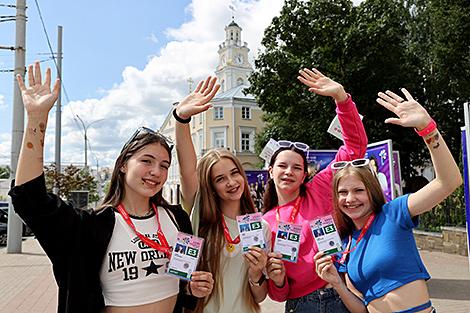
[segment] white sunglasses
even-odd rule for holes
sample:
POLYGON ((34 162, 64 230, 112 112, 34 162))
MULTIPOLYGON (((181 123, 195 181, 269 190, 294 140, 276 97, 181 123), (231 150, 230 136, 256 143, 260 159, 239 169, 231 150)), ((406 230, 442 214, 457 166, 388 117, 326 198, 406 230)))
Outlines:
POLYGON ((331 166, 331 169, 336 171, 347 167, 348 166, 359 167, 368 166, 370 162, 370 160, 365 158, 360 158, 362 159, 357 159, 350 161, 340 161, 331 163, 330 168, 331 166))
POLYGON ((285 140, 280 140, 277 142, 280 148, 290 148, 293 146, 297 149, 302 151, 306 153, 309 149, 309 147, 307 144, 300 142, 293 142, 285 140))

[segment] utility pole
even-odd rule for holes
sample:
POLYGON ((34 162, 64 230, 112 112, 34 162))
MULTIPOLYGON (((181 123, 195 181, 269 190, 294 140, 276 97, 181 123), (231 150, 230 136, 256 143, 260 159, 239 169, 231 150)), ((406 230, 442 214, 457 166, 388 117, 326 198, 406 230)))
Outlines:
MULTIPOLYGON (((57 101, 56 110, 56 120, 55 143, 55 166, 56 174, 59 174, 61 171, 61 88, 59 88, 59 93, 57 101)), ((57 63, 57 76, 60 80, 61 87, 62 87, 62 30, 63 30, 62 26, 58 26, 57 63)), ((59 185, 57 180, 54 187, 54 193, 59 194, 59 185)))
MULTIPOLYGON (((12 131, 11 160, 11 178, 16 175, 18 161, 24 130, 24 108, 21 93, 16 79, 16 75, 25 76, 25 53, 26 47, 25 43, 26 29, 26 0, 16 0, 16 32, 15 55, 14 84, 13 112, 12 131)), ((14 211, 10 199, 7 235, 7 253, 21 253, 22 249, 22 222, 14 211)))
POLYGON ((89 172, 88 171, 87 152, 87 143, 88 139, 87 135, 87 131, 90 126, 94 124, 104 120, 105 119, 99 119, 92 122, 88 124, 85 124, 83 120, 81 119, 79 115, 76 115, 76 116, 80 122, 83 128, 84 134, 84 155, 85 159, 84 161, 85 171, 89 172))

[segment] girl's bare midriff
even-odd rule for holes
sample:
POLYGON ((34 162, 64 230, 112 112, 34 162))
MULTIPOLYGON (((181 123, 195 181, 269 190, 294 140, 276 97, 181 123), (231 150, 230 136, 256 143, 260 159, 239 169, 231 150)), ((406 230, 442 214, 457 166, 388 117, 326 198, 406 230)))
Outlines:
MULTIPOLYGON (((367 307, 368 311, 371 313, 394 312, 411 308, 425 303, 429 301, 429 296, 425 281, 423 280, 416 280, 389 292, 383 296, 370 302, 367 307)), ((427 313, 432 311, 432 308, 427 308, 416 313, 427 313)))
POLYGON ((104 309, 103 313, 172 313, 176 303, 177 295, 155 302, 148 304, 129 307, 121 307, 109 306, 104 309))

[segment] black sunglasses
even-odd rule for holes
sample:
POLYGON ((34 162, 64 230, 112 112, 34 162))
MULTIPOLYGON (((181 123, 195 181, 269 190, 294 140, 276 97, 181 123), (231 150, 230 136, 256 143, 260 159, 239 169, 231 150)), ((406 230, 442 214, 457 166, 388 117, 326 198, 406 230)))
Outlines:
POLYGON ((169 147, 170 151, 173 149, 174 145, 173 141, 168 137, 159 132, 143 126, 141 126, 136 130, 130 138, 124 145, 121 151, 121 153, 125 149, 140 136, 145 134, 149 134, 157 136, 163 139, 169 147))

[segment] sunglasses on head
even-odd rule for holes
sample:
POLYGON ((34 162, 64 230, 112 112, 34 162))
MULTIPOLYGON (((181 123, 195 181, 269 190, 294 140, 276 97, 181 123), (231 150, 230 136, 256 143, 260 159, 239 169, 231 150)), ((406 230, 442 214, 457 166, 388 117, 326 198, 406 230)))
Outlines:
POLYGON ((347 167, 348 166, 359 167, 368 166, 370 162, 370 160, 365 158, 360 158, 362 159, 357 159, 350 161, 340 161, 331 163, 331 166, 330 164, 331 169, 336 171, 347 167))
POLYGON ((141 126, 136 130, 130 138, 124 145, 121 151, 121 152, 125 149, 133 142, 138 138, 143 135, 145 134, 149 134, 157 136, 163 139, 168 145, 170 149, 170 151, 172 150, 174 145, 172 140, 159 132, 143 126, 141 126))
POLYGON ((309 149, 309 147, 307 144, 299 142, 293 142, 285 140, 280 140, 277 142, 280 148, 290 148, 293 146, 297 149, 302 151, 306 153, 309 149))

